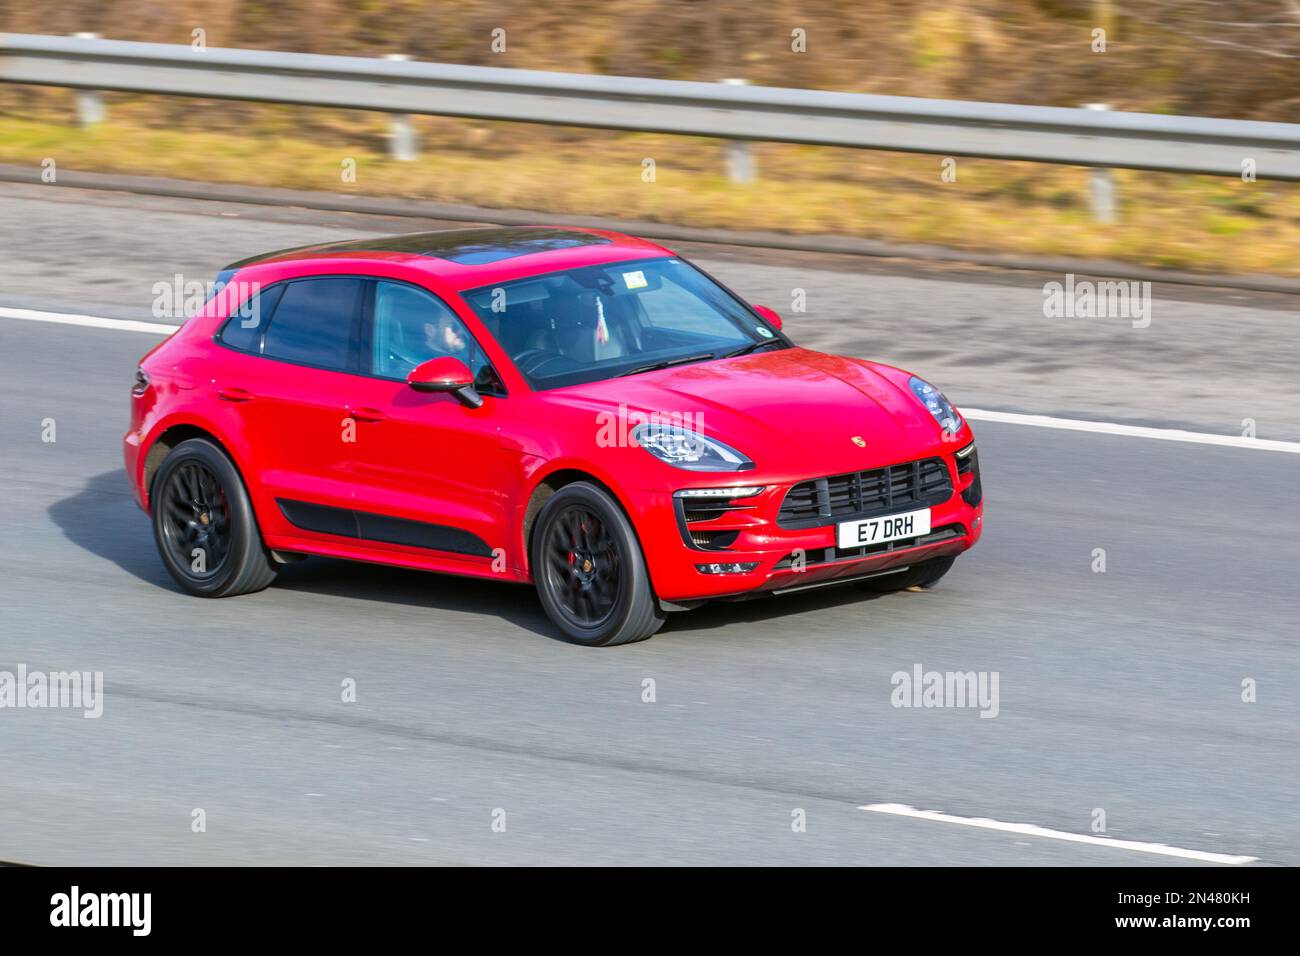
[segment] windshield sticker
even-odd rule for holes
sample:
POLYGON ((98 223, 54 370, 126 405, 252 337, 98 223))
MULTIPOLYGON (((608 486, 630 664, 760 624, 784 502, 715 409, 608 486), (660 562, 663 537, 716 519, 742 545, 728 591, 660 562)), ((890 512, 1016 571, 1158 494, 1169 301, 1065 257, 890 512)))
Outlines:
POLYGON ((766 338, 772 338, 774 333, 764 326, 756 326, 756 331, 762 336, 766 338))
POLYGON ((627 289, 631 290, 636 289, 645 288, 648 284, 644 276, 643 271, 636 271, 623 273, 623 277, 627 289))

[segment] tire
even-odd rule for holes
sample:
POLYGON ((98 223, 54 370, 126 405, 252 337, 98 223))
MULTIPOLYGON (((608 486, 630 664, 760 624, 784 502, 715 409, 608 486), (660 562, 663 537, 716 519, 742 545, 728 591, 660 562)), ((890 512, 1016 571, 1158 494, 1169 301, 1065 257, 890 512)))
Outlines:
POLYGON ((180 586, 190 594, 205 597, 224 597, 264 590, 275 578, 277 569, 263 542, 246 488, 234 464, 214 443, 203 439, 188 439, 169 451, 151 484, 150 503, 155 541, 164 564, 180 586))
POLYGON ((858 587, 872 593, 887 593, 900 590, 913 589, 930 589, 949 571, 956 559, 956 555, 931 559, 912 566, 905 571, 895 574, 888 574, 859 582, 858 587))
POLYGON ((665 617, 653 593, 643 554, 634 529, 618 503, 606 492, 589 482, 577 482, 564 486, 549 499, 539 515, 531 537, 530 560, 535 583, 542 606, 567 641, 586 646, 607 646, 630 643, 650 638, 662 625, 665 617))

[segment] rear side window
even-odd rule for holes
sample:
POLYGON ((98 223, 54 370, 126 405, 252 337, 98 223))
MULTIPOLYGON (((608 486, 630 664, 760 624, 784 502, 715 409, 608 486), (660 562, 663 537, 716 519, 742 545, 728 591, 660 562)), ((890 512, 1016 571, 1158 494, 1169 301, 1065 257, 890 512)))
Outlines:
POLYGON ((322 278, 292 281, 285 286, 263 340, 262 354, 268 357, 327 369, 354 371, 357 365, 356 328, 363 288, 363 280, 348 278, 322 278))
POLYGON ((262 337, 280 296, 284 289, 284 285, 277 285, 261 291, 246 302, 240 304, 233 309, 220 334, 222 343, 232 348, 253 352, 259 352, 262 337))

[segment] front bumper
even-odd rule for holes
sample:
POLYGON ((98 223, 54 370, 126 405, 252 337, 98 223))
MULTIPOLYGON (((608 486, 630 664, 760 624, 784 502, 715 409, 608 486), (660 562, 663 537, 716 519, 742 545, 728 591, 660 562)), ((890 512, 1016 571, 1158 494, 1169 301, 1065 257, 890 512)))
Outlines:
MULTIPOLYGON (((929 535, 844 551, 836 547, 836 527, 843 521, 916 510, 916 503, 801 521, 778 520, 788 491, 819 476, 772 482, 753 472, 724 476, 731 481, 712 486, 762 485, 764 490, 755 496, 733 499, 729 508, 674 497, 673 492, 632 492, 632 504, 655 591, 662 602, 679 603, 799 590, 899 570, 928 559, 958 554, 972 547, 982 534, 983 502, 978 463, 973 442, 924 457, 942 459, 952 490, 942 501, 929 500, 931 528, 929 535), (728 573, 703 573, 700 566, 719 565, 728 573)), ((684 478, 683 487, 707 487, 684 478)))

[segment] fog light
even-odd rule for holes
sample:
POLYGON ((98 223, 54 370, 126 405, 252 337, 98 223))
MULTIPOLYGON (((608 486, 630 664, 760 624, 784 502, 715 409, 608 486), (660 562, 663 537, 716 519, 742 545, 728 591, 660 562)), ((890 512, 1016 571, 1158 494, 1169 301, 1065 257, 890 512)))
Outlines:
POLYGON ((758 566, 759 562, 752 562, 734 563, 722 563, 700 564, 696 565, 698 572, 705 574, 741 574, 753 572, 758 566))

